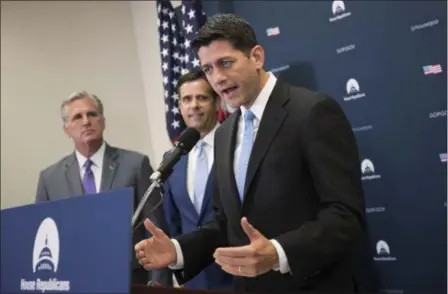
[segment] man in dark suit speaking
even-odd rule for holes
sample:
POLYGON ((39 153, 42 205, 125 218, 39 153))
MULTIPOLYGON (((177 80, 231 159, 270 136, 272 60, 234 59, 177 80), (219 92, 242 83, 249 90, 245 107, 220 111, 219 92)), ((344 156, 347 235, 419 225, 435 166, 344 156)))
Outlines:
POLYGON ((214 261, 234 277, 235 290, 259 293, 323 292, 332 293, 354 293, 354 271, 352 264, 354 250, 365 229, 364 203, 357 146, 349 123, 339 105, 327 95, 286 84, 263 70, 265 56, 263 48, 258 44, 253 29, 245 20, 235 15, 227 14, 213 17, 201 28, 193 45, 199 56, 202 68, 215 91, 232 107, 239 108, 215 132, 215 185, 214 204, 216 215, 213 221, 195 231, 172 240, 147 219, 145 225, 153 234, 152 238, 135 245, 136 254, 143 266, 148 269, 170 267, 176 270, 175 274, 180 284, 190 279, 214 261))
MULTIPOLYGON (((103 105, 100 99, 94 95, 83 91, 72 94, 61 106, 61 114, 66 135, 73 140, 75 147, 74 152, 45 169, 40 173, 36 195, 36 202, 54 200, 76 196, 93 197, 88 195, 124 187, 134 187, 134 205, 137 206, 150 184, 149 178, 153 171, 147 156, 134 151, 112 147, 104 141, 103 134, 105 127, 105 120, 103 112, 103 105)), ((154 271, 148 275, 147 271, 140 266, 137 259, 133 257, 132 266, 132 282, 138 284, 146 284, 151 279, 155 282, 159 282, 165 285, 172 285, 172 279, 168 269, 154 271)), ((160 200, 155 197, 150 197, 151 201, 145 206, 142 215, 148 217, 160 226, 167 227, 162 206, 150 213, 160 200)), ((145 229, 141 226, 133 233, 133 245, 145 238, 145 229)))

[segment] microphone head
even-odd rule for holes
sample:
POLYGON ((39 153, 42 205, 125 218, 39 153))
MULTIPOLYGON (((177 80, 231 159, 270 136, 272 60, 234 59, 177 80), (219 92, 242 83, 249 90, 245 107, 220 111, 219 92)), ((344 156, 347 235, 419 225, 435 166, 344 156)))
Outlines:
POLYGON ((179 146, 183 153, 184 154, 186 154, 190 152, 190 151, 200 139, 200 134, 196 129, 192 128, 188 128, 183 131, 179 137, 179 138, 175 144, 177 146, 179 146))

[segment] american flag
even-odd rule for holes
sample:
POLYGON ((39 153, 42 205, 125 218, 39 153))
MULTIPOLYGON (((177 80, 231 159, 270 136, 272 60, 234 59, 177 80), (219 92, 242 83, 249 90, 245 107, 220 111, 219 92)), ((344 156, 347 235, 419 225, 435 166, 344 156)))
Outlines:
MULTIPOLYGON (((206 16, 202 9, 201 1, 182 1, 180 12, 180 18, 178 18, 170 0, 157 0, 158 24, 160 51, 162 62, 162 68, 164 91, 166 126, 170 140, 174 142, 176 139, 186 127, 180 113, 178 102, 179 98, 176 92, 176 86, 180 76, 201 65, 199 60, 191 47, 191 43, 197 34, 198 29, 206 22, 206 16)), ((224 118, 228 115, 223 115, 221 110, 220 118, 224 118)))
POLYGON ((442 72, 442 68, 440 64, 436 64, 438 65, 429 65, 423 66, 423 70, 425 75, 436 74, 440 73, 442 72))
POLYGON ((280 30, 278 26, 277 27, 273 27, 266 29, 267 36, 275 36, 280 34, 280 30))

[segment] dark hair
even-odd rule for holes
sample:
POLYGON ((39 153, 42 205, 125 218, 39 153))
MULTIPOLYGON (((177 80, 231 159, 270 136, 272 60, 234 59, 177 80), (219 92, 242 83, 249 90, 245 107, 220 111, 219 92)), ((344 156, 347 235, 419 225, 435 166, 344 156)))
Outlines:
POLYGON ((192 42, 192 48, 197 52, 202 46, 207 46, 212 42, 218 40, 224 40, 229 42, 234 48, 243 52, 247 55, 249 54, 251 49, 258 44, 254 30, 246 20, 241 17, 234 14, 219 14, 212 17, 200 28, 196 37, 192 42))
MULTIPOLYGON (((181 86, 185 83, 194 81, 202 79, 206 81, 208 84, 208 81, 204 72, 199 68, 194 68, 193 70, 185 74, 181 75, 176 86, 176 90, 179 95, 180 95, 180 90, 181 86)), ((217 94, 209 84, 210 92, 211 96, 216 99, 217 95, 217 94)))

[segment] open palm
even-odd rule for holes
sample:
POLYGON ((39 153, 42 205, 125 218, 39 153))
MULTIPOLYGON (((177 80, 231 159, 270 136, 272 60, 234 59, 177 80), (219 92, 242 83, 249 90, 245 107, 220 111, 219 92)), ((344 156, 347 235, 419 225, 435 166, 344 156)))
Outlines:
POLYGON ((146 219, 144 223, 146 229, 154 236, 150 238, 142 241, 135 245, 136 255, 138 259, 140 264, 147 270, 164 268, 173 263, 177 261, 176 251, 173 243, 163 231, 155 226, 149 219, 146 219))

